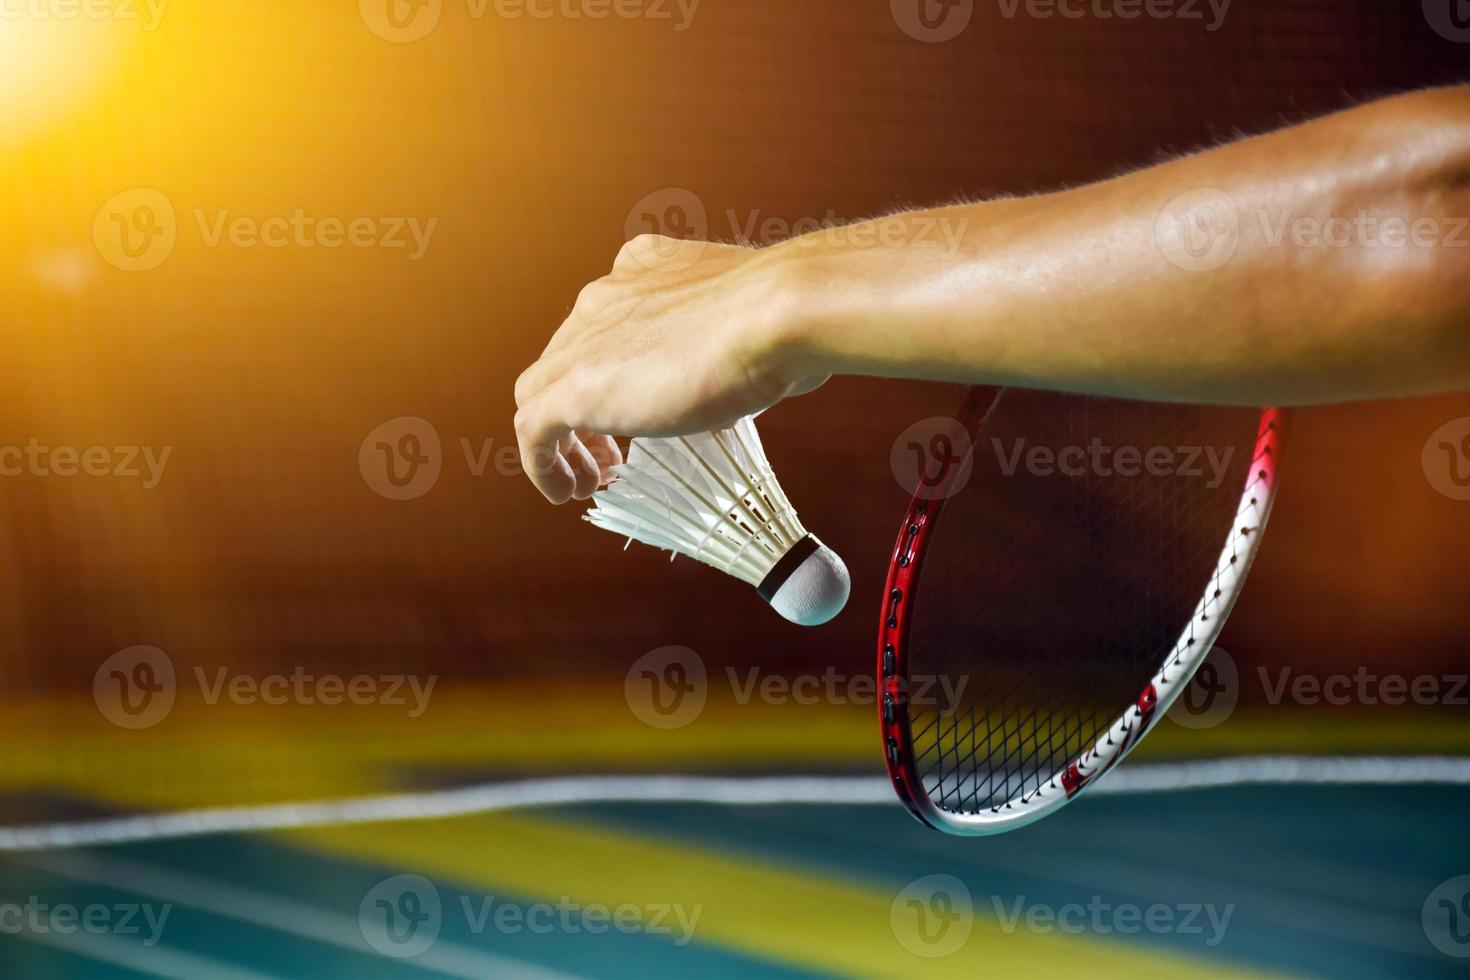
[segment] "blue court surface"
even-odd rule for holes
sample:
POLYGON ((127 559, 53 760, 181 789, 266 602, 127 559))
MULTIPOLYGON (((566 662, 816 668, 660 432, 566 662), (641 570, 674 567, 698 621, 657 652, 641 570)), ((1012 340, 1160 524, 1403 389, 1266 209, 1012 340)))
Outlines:
POLYGON ((1464 831, 1470 786, 1251 787, 1086 798, 1055 818, 1002 838, 963 841, 924 830, 894 805, 761 805, 611 803, 479 814, 434 821, 366 824, 17 853, 0 856, 0 955, 6 977, 89 978, 180 977, 899 977, 934 970, 950 975, 1446 977, 1470 975, 1470 878, 1470 845, 1464 831))

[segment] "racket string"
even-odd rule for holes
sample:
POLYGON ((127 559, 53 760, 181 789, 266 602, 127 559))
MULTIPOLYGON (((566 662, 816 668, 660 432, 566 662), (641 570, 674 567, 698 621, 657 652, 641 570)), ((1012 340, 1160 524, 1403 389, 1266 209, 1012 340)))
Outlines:
MULTIPOLYGON (((1063 425, 1050 424, 1035 411, 1044 405, 1055 415, 1058 396, 1010 396, 990 422, 989 437, 1029 436, 1031 446, 1090 445, 1199 447, 1232 454, 1208 492, 1181 475, 1132 477, 1094 473, 1071 479, 1038 477, 1025 471, 984 473, 986 438, 976 448, 976 476, 967 492, 947 504, 945 533, 932 543, 922 583, 927 597, 940 594, 968 614, 958 625, 937 616, 915 617, 910 676, 923 675, 931 688, 962 692, 954 705, 909 705, 914 758, 925 791, 940 809, 961 812, 999 809, 1057 784, 1059 773, 1101 739, 1161 666, 1180 666, 1194 636, 1194 609, 1206 591, 1220 592, 1216 563, 1234 521, 1248 469, 1260 461, 1252 451, 1256 413, 1220 412, 1172 406, 1161 409, 1099 400, 1072 399, 1063 425)), ((925 608, 944 609, 946 603, 927 598, 925 608)))

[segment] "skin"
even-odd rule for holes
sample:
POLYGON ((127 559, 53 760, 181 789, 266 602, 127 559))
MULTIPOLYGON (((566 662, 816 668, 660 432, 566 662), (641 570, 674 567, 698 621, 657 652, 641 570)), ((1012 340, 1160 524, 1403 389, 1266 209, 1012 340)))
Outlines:
POLYGON ((554 504, 589 498, 622 459, 613 436, 669 436, 717 428, 846 374, 1041 388, 1152 400, 1245 405, 1303 405, 1428 394, 1470 388, 1470 86, 1400 96, 1079 188, 1028 198, 962 204, 890 216, 797 238, 765 249, 641 236, 625 245, 608 275, 588 285, 542 355, 516 382, 517 430, 523 463, 538 489, 554 504))

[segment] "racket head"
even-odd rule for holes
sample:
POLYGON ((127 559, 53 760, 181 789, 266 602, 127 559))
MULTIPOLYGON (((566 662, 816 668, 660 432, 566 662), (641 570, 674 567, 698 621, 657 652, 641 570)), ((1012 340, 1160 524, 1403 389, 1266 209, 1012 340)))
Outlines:
POLYGON ((969 393, 956 420, 969 445, 941 456, 910 502, 891 557, 877 637, 878 706, 885 761, 895 791, 913 815, 932 828, 959 835, 988 835, 1016 829, 1059 810, 1119 763, 1186 688, 1220 634, 1255 557, 1274 501, 1284 412, 1137 403, 1048 393, 976 388, 969 393), (1139 467, 1098 464, 1057 468, 1095 444, 1114 449, 1139 449, 1139 467), (1149 450, 1173 450, 1172 466, 1150 465, 1165 458, 1149 450))

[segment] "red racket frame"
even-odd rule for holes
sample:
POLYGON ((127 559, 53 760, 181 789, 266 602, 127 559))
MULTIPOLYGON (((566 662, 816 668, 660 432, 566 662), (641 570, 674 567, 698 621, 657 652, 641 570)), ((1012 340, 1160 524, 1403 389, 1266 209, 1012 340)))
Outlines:
MULTIPOLYGON (((973 444, 969 453, 946 460, 936 478, 937 488, 927 493, 917 492, 909 505, 892 554, 883 596, 877 644, 878 714, 885 765, 896 795, 915 818, 933 829, 950 832, 924 788, 914 760, 910 720, 905 701, 911 651, 908 641, 917 589, 927 550, 954 482, 962 477, 972 460, 973 444)), ((1125 743, 1101 769, 1081 774, 1086 752, 1061 775, 1068 800, 1113 767, 1135 746, 1161 712, 1156 711, 1158 695, 1151 682, 1140 694, 1137 704, 1138 726, 1127 731, 1125 743)), ((1268 408, 1262 414, 1253 470, 1259 467, 1267 498, 1263 503, 1262 529, 1274 497, 1277 447, 1284 430, 1284 412, 1268 408)), ((982 387, 971 389, 956 419, 974 441, 1003 396, 1004 389, 982 387)), ((1228 608, 1219 613, 1220 627, 1229 612, 1228 608)))

